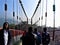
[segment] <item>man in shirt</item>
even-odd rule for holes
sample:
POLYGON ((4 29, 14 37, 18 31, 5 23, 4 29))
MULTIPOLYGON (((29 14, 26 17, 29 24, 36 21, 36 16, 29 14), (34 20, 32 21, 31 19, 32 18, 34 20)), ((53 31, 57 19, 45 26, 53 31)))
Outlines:
POLYGON ((50 42, 50 35, 47 31, 47 28, 45 27, 43 28, 42 39, 42 45, 48 45, 50 42))

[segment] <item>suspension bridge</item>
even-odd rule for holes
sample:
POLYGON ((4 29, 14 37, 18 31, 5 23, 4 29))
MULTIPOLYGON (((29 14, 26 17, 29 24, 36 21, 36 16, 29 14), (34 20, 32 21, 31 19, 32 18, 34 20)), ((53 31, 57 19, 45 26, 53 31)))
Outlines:
POLYGON ((28 18, 27 13, 24 7, 24 5, 22 1, 23 0, 0 0, 0 9, 4 8, 3 9, 3 11, 0 11, 0 28, 1 30, 4 22, 9 22, 10 30, 12 34, 12 41, 14 45, 17 45, 16 43, 18 42, 19 44, 18 45, 22 45, 21 42, 20 38, 23 34, 25 29, 26 30, 28 31, 28 27, 31 26, 34 28, 37 27, 39 31, 43 31, 42 30, 43 27, 47 27, 49 34, 50 32, 51 41, 50 45, 56 45, 60 44, 57 42, 60 42, 60 36, 59 38, 60 34, 60 30, 59 32, 60 29, 56 28, 55 25, 55 17, 56 9, 55 0, 53 0, 52 6, 53 18, 53 24, 52 25, 54 26, 50 27, 46 26, 49 24, 47 24, 48 20, 48 14, 49 16, 48 12, 49 13, 48 9, 49 11, 48 6, 49 5, 48 2, 50 0, 39 0, 36 6, 33 14, 31 18, 29 20, 29 16, 28 18), (9 4, 8 5, 8 3, 9 3, 9 4), (3 6, 2 7, 2 5, 3 5, 3 6), (43 23, 44 23, 44 24, 43 25, 43 23), (52 42, 53 42, 53 43, 52 44, 52 42), (55 43, 56 43, 57 44, 55 44, 55 43))

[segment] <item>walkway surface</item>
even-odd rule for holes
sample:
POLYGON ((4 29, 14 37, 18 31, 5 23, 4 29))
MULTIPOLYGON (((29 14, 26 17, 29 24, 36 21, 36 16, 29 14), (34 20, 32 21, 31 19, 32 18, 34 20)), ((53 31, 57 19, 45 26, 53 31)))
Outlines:
MULTIPOLYGON (((60 45, 60 42, 54 43, 54 41, 51 41, 49 45, 60 45)), ((21 40, 20 42, 16 43, 16 45, 22 45, 22 44, 21 40)), ((41 43, 41 45, 42 45, 42 44, 41 43)))

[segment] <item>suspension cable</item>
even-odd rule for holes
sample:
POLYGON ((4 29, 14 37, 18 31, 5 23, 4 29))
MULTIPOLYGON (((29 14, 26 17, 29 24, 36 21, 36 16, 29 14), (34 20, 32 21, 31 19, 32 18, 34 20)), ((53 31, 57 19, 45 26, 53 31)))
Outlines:
POLYGON ((14 6, 14 0, 13 1, 13 25, 14 23, 14 19, 15 15, 14 6))
POLYGON ((5 23, 7 20, 7 0, 5 0, 5 6, 4 4, 5 12, 5 23))
POLYGON ((55 0, 54 0, 53 9, 54 14, 53 17, 54 17, 53 22, 53 28, 54 26, 53 33, 53 40, 54 42, 55 34, 55 0))
POLYGON ((47 24, 47 0, 46 1, 46 7, 45 18, 45 28, 47 24))
POLYGON ((16 1, 17 5, 17 25, 18 23, 18 0, 16 1))
POLYGON ((42 2, 42 11, 41 22, 41 27, 43 24, 43 12, 44 4, 44 0, 42 2))

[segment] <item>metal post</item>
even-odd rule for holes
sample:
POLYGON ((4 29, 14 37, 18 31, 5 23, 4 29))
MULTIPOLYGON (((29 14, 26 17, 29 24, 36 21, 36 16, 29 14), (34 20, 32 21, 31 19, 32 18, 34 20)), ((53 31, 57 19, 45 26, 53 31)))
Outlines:
POLYGON ((45 16, 45 28, 46 26, 47 18, 45 16))
POLYGON ((18 15, 17 17, 17 25, 18 23, 18 15))
POLYGON ((13 1, 13 25, 14 23, 14 19, 15 15, 14 8, 14 0, 13 1))
POLYGON ((28 17, 27 19, 27 25, 28 23, 28 17))
POLYGON ((54 42, 55 32, 55 13, 54 11, 54 16, 53 23, 54 21, 53 26, 53 40, 54 42))
POLYGON ((31 19, 31 26, 32 24, 32 17, 31 19))
POLYGON ((17 3, 17 25, 18 23, 18 0, 16 1, 17 3))
MULTIPOLYGON (((39 24, 40 24, 40 16, 39 18, 39 24)), ((39 26, 40 26, 40 25, 39 25, 39 26)))
POLYGON ((45 18, 45 28, 47 24, 47 0, 46 1, 46 7, 45 18))
POLYGON ((15 12, 13 10, 13 25, 14 23, 15 12))
POLYGON ((45 28, 47 24, 47 11, 45 14, 45 28))
POLYGON ((28 29, 28 17, 27 19, 27 31, 28 29))
POLYGON ((41 16, 41 27, 43 31, 43 16, 41 16))
POLYGON ((54 13, 53 18, 54 16, 53 23, 53 42, 55 39, 54 40, 55 36, 55 0, 54 0, 53 11, 54 13))
MULTIPOLYGON (((42 5, 42 17, 41 18, 42 22, 40 23, 43 23, 43 13, 44 4, 44 0, 43 0, 42 5)), ((41 25, 42 27, 42 24, 41 25)))
POLYGON ((7 22, 7 11, 5 11, 5 22, 7 22))

